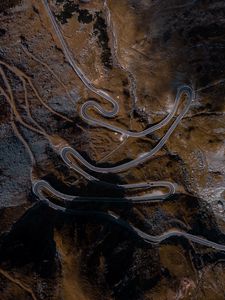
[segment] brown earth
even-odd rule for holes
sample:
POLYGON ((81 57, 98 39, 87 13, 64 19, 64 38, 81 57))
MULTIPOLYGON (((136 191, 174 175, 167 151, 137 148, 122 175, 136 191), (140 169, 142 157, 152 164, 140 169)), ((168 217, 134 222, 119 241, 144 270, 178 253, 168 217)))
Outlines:
MULTIPOLYGON (((0 59, 2 70, 0 78, 1 95, 0 136, 0 300, 48 299, 65 300, 101 299, 132 300, 225 299, 225 282, 224 253, 192 243, 184 238, 172 238, 157 246, 146 243, 123 228, 91 214, 91 210, 111 211, 149 234, 156 235, 174 227, 225 245, 224 201, 225 189, 224 139, 225 131, 224 113, 225 19, 225 5, 223 1, 148 0, 108 0, 107 4, 111 14, 115 37, 107 21, 107 13, 102 0, 92 0, 86 3, 76 0, 61 0, 49 1, 69 46, 79 65, 97 87, 103 88, 119 101, 120 109, 119 116, 107 122, 123 128, 140 131, 165 117, 173 105, 177 87, 181 84, 190 84, 196 91, 196 97, 187 115, 181 122, 166 144, 156 156, 142 165, 119 174, 97 175, 99 179, 119 183, 129 183, 150 180, 168 180, 178 184, 178 193, 163 203, 153 203, 146 205, 123 205, 119 207, 106 205, 78 205, 74 207, 75 215, 69 215, 56 212, 38 200, 32 192, 31 180, 32 174, 48 181, 59 191, 73 194, 93 196, 111 195, 116 192, 87 181, 66 166, 51 146, 47 138, 39 132, 35 122, 51 137, 62 138, 79 151, 91 162, 101 165, 114 165, 148 151, 165 134, 165 129, 141 139, 123 138, 118 134, 102 128, 89 126, 80 118, 79 111, 82 104, 90 98, 97 97, 87 90, 68 64, 41 1, 0 1, 0 59), (136 98, 132 82, 136 82, 136 98), (78 214, 80 209, 86 210, 84 214, 78 214)), ((108 107, 102 99, 97 99, 103 106, 108 107)))

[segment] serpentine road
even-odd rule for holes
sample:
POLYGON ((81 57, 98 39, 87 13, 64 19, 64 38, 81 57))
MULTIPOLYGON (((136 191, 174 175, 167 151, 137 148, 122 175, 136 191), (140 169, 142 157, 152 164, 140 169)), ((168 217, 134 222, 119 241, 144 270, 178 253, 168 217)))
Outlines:
MULTIPOLYGON (((132 203, 147 203, 151 200, 158 200, 162 201, 175 192, 174 185, 169 182, 159 182, 159 188, 163 186, 167 188, 170 187, 168 194, 158 195, 152 196, 152 194, 146 194, 141 196, 123 197, 118 198, 114 197, 84 197, 72 195, 67 195, 60 192, 54 189, 47 181, 43 180, 37 180, 33 182, 33 192, 41 199, 47 200, 43 193, 43 189, 50 192, 55 196, 62 199, 67 201, 82 202, 94 202, 98 201, 100 203, 105 202, 109 203, 110 202, 117 202, 123 203, 127 202, 132 203)), ((157 182, 149 182, 130 184, 119 185, 115 185, 101 181, 101 184, 106 184, 106 186, 112 186, 122 190, 127 188, 132 189, 145 189, 157 186, 157 182)))
MULTIPOLYGON (((100 126, 129 137, 136 138, 145 136, 152 133, 168 124, 174 117, 181 102, 182 96, 186 95, 185 100, 185 104, 180 113, 175 119, 165 134, 153 149, 152 149, 133 160, 117 166, 111 167, 98 167, 91 164, 74 149, 69 146, 65 146, 59 147, 58 152, 65 163, 71 168, 89 180, 100 182, 100 180, 88 173, 77 165, 71 157, 77 160, 89 170, 99 173, 115 173, 123 171, 136 166, 150 158, 160 150, 164 146, 168 139, 189 109, 191 104, 194 99, 194 93, 192 88, 186 85, 182 85, 178 88, 173 107, 170 113, 158 123, 140 132, 135 132, 123 129, 92 117, 88 114, 88 110, 93 109, 99 113, 102 117, 109 118, 115 117, 119 112, 120 108, 116 100, 103 90, 95 87, 86 76, 78 65, 70 51, 50 8, 49 4, 47 0, 41 0, 49 17, 56 35, 60 41, 62 49, 67 60, 74 71, 83 83, 86 88, 112 105, 112 109, 109 111, 105 110, 100 104, 93 100, 85 102, 81 107, 80 115, 85 121, 94 126, 100 126)), ((92 197, 82 197, 64 194, 57 191, 48 183, 44 180, 33 180, 33 192, 42 200, 47 201, 50 207, 65 212, 76 214, 92 214, 109 220, 119 225, 124 227, 137 235, 147 242, 152 243, 160 243, 169 238, 174 236, 178 237, 182 236, 194 242, 220 250, 225 251, 225 246, 221 245, 200 237, 184 232, 176 230, 166 232, 161 235, 155 236, 147 234, 130 224, 120 219, 112 213, 107 213, 91 211, 78 211, 65 208, 70 201, 76 202, 86 202, 137 203, 147 203, 153 200, 158 200, 162 201, 170 195, 175 193, 175 184, 167 181, 148 182, 144 182, 132 184, 112 184, 101 181, 102 184, 107 184, 112 186, 117 189, 145 189, 159 187, 167 188, 168 192, 162 195, 152 195, 152 193, 139 196, 120 198, 102 197, 98 198, 92 197), (44 194, 43 190, 50 192, 55 196, 63 200, 65 206, 57 205, 48 200, 44 194)))
MULTIPOLYGON (((111 212, 107 213, 95 211, 73 210, 67 208, 53 203, 46 198, 41 191, 44 187, 58 197, 68 201, 83 202, 99 202, 103 201, 98 198, 94 198, 82 197, 67 195, 61 193, 52 188, 46 181, 38 181, 34 183, 33 191, 42 201, 46 201, 50 207, 51 207, 55 210, 59 210, 66 213, 71 213, 74 215, 85 215, 96 216, 117 224, 117 225, 121 226, 126 229, 142 238, 145 242, 153 244, 158 244, 172 237, 183 237, 193 242, 222 251, 225 251, 225 245, 220 244, 213 242, 201 237, 193 235, 189 233, 177 230, 170 230, 162 234, 157 236, 148 234, 121 219, 111 212)), ((115 201, 122 202, 130 202, 123 199, 115 198, 110 199, 106 198, 102 198, 104 202, 106 201, 115 203, 115 201)), ((135 200, 131 203, 138 203, 135 200)))
MULTIPOLYGON (((84 165, 89 169, 95 172, 108 173, 115 173, 123 171, 136 166, 144 162, 149 159, 161 149, 167 141, 170 136, 173 132, 183 117, 188 111, 190 106, 193 99, 193 94, 191 88, 186 86, 179 87, 179 93, 187 93, 187 99, 186 104, 179 115, 172 124, 165 134, 153 149, 148 152, 141 155, 135 159, 131 161, 118 166, 102 168, 92 165, 86 160, 74 149, 70 147, 64 147, 61 151, 61 156, 66 163, 72 165, 71 159, 70 161, 67 154, 70 154, 75 157, 84 165)), ((112 130, 114 130, 114 127, 110 125, 107 126, 112 130)), ((162 125, 158 128, 158 129, 162 128, 162 125)), ((129 136, 134 137, 133 134, 129 136)), ((100 127, 102 125, 99 123, 100 127)), ((155 125, 156 126, 159 124, 155 125)))
POLYGON ((151 127, 140 132, 136 132, 128 131, 124 129, 108 124, 100 120, 97 120, 89 116, 87 112, 89 108, 93 108, 99 112, 103 117, 112 118, 116 116, 119 112, 119 106, 117 101, 113 98, 106 92, 102 90, 95 87, 86 76, 75 61, 74 57, 68 47, 57 23, 50 8, 47 0, 42 0, 47 13, 51 21, 53 27, 58 38, 60 42, 65 56, 72 68, 80 79, 89 90, 102 98, 112 104, 112 111, 106 111, 100 104, 95 101, 91 100, 84 103, 81 108, 81 116, 84 120, 93 125, 104 127, 122 134, 126 136, 135 137, 142 137, 152 133, 161 128, 169 123, 174 116, 180 102, 181 95, 185 92, 188 96, 188 100, 186 105, 183 111, 183 115, 187 112, 190 106, 191 102, 194 98, 193 90, 189 86, 183 85, 179 87, 177 93, 173 109, 171 111, 165 118, 155 125, 151 126, 151 127))

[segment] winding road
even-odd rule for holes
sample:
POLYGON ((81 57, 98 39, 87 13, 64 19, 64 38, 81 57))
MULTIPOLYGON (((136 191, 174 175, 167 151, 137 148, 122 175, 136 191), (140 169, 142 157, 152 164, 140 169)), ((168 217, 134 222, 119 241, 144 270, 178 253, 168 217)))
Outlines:
MULTIPOLYGON (((184 116, 188 111, 195 96, 192 88, 186 85, 182 85, 178 87, 173 107, 170 113, 158 123, 140 132, 126 130, 110 124, 102 120, 91 117, 88 113, 89 109, 93 109, 99 113, 101 117, 112 118, 119 114, 120 108, 118 102, 105 91, 95 87, 92 83, 86 76, 78 65, 68 47, 47 0, 42 0, 43 5, 50 20, 55 33, 61 45, 65 57, 76 74, 80 79, 88 90, 110 103, 113 108, 109 111, 104 109, 100 104, 93 100, 85 102, 81 107, 80 116, 88 123, 94 126, 100 126, 128 137, 136 138, 145 136, 154 132, 169 124, 173 119, 173 121, 166 133, 152 149, 133 160, 114 167, 101 167, 95 166, 87 161, 80 153, 68 145, 59 147, 58 152, 66 165, 74 170, 89 180, 94 181, 101 181, 91 175, 76 164, 74 159, 91 171, 98 173, 116 173, 124 171, 130 168, 135 167, 149 159, 159 151, 165 144, 184 116), (174 117, 183 98, 185 103, 178 116, 174 117)), ((71 210, 66 207, 69 202, 83 202, 132 203, 147 203, 155 200, 162 201, 172 194, 176 192, 175 184, 167 181, 148 182, 144 182, 132 184, 113 184, 102 182, 101 183, 111 185, 115 188, 120 189, 146 189, 160 187, 166 188, 168 192, 161 195, 156 195, 149 193, 139 196, 119 198, 111 197, 83 197, 63 194, 53 188, 49 183, 44 180, 33 180, 33 191, 41 200, 46 201, 53 208, 65 212, 70 212, 76 214, 94 214, 107 219, 124 227, 137 235, 147 242, 157 244, 171 237, 184 237, 193 242, 220 250, 225 252, 225 246, 191 234, 177 230, 167 231, 160 235, 155 236, 145 233, 132 225, 122 220, 110 212, 106 213, 100 212, 71 210), (63 200, 64 206, 57 205, 48 200, 43 192, 44 190, 63 200)))
MULTIPOLYGON (((72 161, 68 159, 68 154, 70 154, 79 160, 79 162, 86 166, 89 169, 95 172, 106 173, 115 173, 123 171, 136 166, 144 162, 149 159, 155 154, 164 146, 168 139, 180 122, 183 117, 188 111, 192 101, 194 97, 193 96, 192 89, 186 86, 179 87, 179 95, 183 93, 187 93, 187 99, 186 104, 179 115, 172 124, 165 134, 153 149, 148 152, 141 155, 135 159, 131 161, 118 166, 113 167, 109 167, 103 168, 94 166, 91 164, 80 155, 78 151, 70 147, 64 147, 61 151, 61 156, 66 163, 72 165, 72 161)), ((161 125, 157 124, 152 127, 157 127, 157 129, 154 129, 151 133, 163 127, 165 124, 161 125)), ((149 128, 145 134, 149 134, 151 128, 149 128)), ((114 126, 108 125, 112 131, 114 126)), ((132 137, 136 137, 137 136, 129 135, 132 137)), ((101 122, 97 125, 101 126, 101 122)), ((176 99, 180 99, 180 97, 176 99)), ((82 116, 82 110, 81 114, 82 116)))
POLYGON ((220 251, 225 251, 225 245, 219 244, 201 237, 185 232, 177 230, 171 230, 167 231, 160 235, 151 235, 146 233, 125 221, 121 219, 117 216, 111 212, 106 213, 97 211, 73 210, 66 207, 66 203, 64 202, 65 206, 61 206, 53 203, 47 199, 42 192, 43 187, 52 193, 56 196, 62 199, 68 201, 81 202, 111 202, 115 204, 115 202, 124 203, 136 203, 140 202, 143 203, 146 201, 138 200, 138 201, 131 199, 130 200, 121 198, 108 198, 104 197, 99 200, 99 198, 91 197, 93 198, 75 196, 67 195, 61 193, 52 188, 46 181, 38 181, 34 184, 33 189, 34 193, 43 201, 46 201, 50 207, 52 207, 54 210, 58 210, 62 212, 69 213, 76 215, 94 215, 121 226, 126 229, 142 238, 145 242, 153 244, 159 244, 168 239, 172 237, 182 237, 187 239, 193 242, 209 247, 213 248, 220 251))
MULTIPOLYGON (((169 193, 162 195, 158 195, 152 196, 152 193, 139 196, 126 197, 117 197, 119 198, 113 197, 89 197, 70 195, 65 194, 58 191, 53 188, 47 181, 43 180, 37 180, 33 182, 33 191, 41 200, 46 200, 46 196, 43 194, 43 190, 47 191, 51 193, 55 196, 59 198, 67 201, 80 202, 94 202, 98 201, 100 203, 105 202, 109 203, 116 202, 124 203, 127 202, 135 204, 140 203, 147 203, 153 200, 162 201, 172 194, 176 192, 175 191, 173 184, 169 182, 159 182, 159 187, 165 186, 163 187, 169 188, 169 193)), ((109 187, 112 186, 118 188, 122 190, 127 188, 132 189, 145 189, 157 186, 157 182, 146 182, 142 183, 117 185, 106 183, 109 187)), ((103 185, 104 183, 102 180, 101 182, 103 185)))

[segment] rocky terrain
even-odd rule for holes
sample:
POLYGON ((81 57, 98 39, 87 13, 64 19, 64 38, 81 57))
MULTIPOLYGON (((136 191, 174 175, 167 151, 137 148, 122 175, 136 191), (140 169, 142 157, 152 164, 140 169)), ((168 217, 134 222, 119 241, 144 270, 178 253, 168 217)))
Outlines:
MULTIPOLYGON (((136 228, 150 236, 160 236, 167 232, 180 231, 225 246, 225 145, 224 99, 225 91, 225 1, 207 0, 47 0, 10 0, 6 1, 0 0, 0 208, 0 300, 48 299, 57 300, 192 300, 225 300, 225 251, 198 243, 183 236, 173 235, 159 243, 152 243, 143 238, 132 228, 136 228), (158 123, 172 111, 178 88, 184 85, 192 88, 194 96, 187 112, 166 142, 152 157, 131 168, 118 172, 95 172, 90 170, 75 157, 71 157, 71 166, 65 163, 58 149, 63 145, 76 149, 93 167, 110 168, 124 164, 144 155, 154 148, 168 131, 170 124, 142 137, 134 137, 86 122, 81 114, 83 105, 89 101, 96 101, 109 112, 112 105, 90 89, 87 83, 117 100, 119 111, 113 118, 107 117, 92 108, 88 108, 88 116, 126 131, 140 132, 158 123), (148 189, 149 197, 158 198, 141 204, 126 200, 144 196, 147 190, 136 190, 114 187, 149 181, 154 182, 170 182, 176 187, 169 197, 161 198, 166 192, 166 187, 148 189), (47 182, 60 193, 78 196, 79 201, 70 203, 47 190, 42 200, 33 190, 34 183, 41 180, 47 182), (70 53, 66 54, 46 8, 48 5, 70 53), (91 179, 71 167, 72 163, 88 173, 91 179), (72 56, 76 65, 74 70, 67 56, 72 56), (88 77, 88 81, 81 81, 83 74, 88 77), (80 77, 76 68, 82 69, 80 77), (104 202, 103 198, 112 200, 104 202)), ((183 111, 186 101, 183 95, 173 120, 183 111)))

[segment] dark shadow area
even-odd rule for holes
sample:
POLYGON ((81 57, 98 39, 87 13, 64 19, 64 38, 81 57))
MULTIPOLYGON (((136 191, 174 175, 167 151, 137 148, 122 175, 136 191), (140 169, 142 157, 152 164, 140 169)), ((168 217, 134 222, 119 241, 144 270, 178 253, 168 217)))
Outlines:
MULTIPOLYGON (((159 213, 169 209, 174 215, 182 221, 181 212, 184 208, 190 221, 188 225, 192 228, 190 232, 220 243, 225 243, 225 237, 218 227, 213 212, 204 201, 194 197, 178 194, 168 198, 166 201, 143 206, 149 210, 149 219, 141 217, 142 205, 132 205, 122 201, 120 206, 110 203, 101 204, 101 199, 95 204, 73 204, 65 212, 57 211, 49 207, 46 201, 38 202, 23 215, 12 227, 10 231, 3 234, 0 239, 0 263, 5 267, 24 268, 31 265, 33 270, 45 278, 53 278, 59 270, 59 263, 57 252, 57 245, 58 237, 55 243, 55 233, 62 238, 63 243, 68 244, 75 253, 79 252, 79 270, 81 278, 86 278, 90 284, 103 292, 103 299, 107 299, 106 295, 109 291, 116 300, 124 300, 125 295, 129 295, 129 299, 136 300, 143 296, 144 292, 157 285, 162 280, 168 280, 173 277, 168 270, 160 263, 159 246, 144 242, 128 223, 133 224, 145 232, 150 234, 157 235, 164 231, 169 230, 167 216, 160 218, 159 213), (118 219, 108 212, 118 215, 118 219)), ((160 249, 167 245, 184 249, 185 256, 190 259, 197 270, 225 258, 225 253, 208 248, 204 253, 205 247, 194 244, 182 237, 173 237, 161 243, 160 249)))
POLYGON ((32 264, 35 271, 46 277, 53 275, 56 267, 55 262, 56 248, 54 240, 54 235, 53 233, 56 215, 54 211, 44 202, 40 202, 29 209, 27 211, 11 228, 10 232, 3 234, 0 239, 0 263, 5 265, 7 263, 8 267, 12 268, 15 267, 19 268, 25 265, 32 264))

